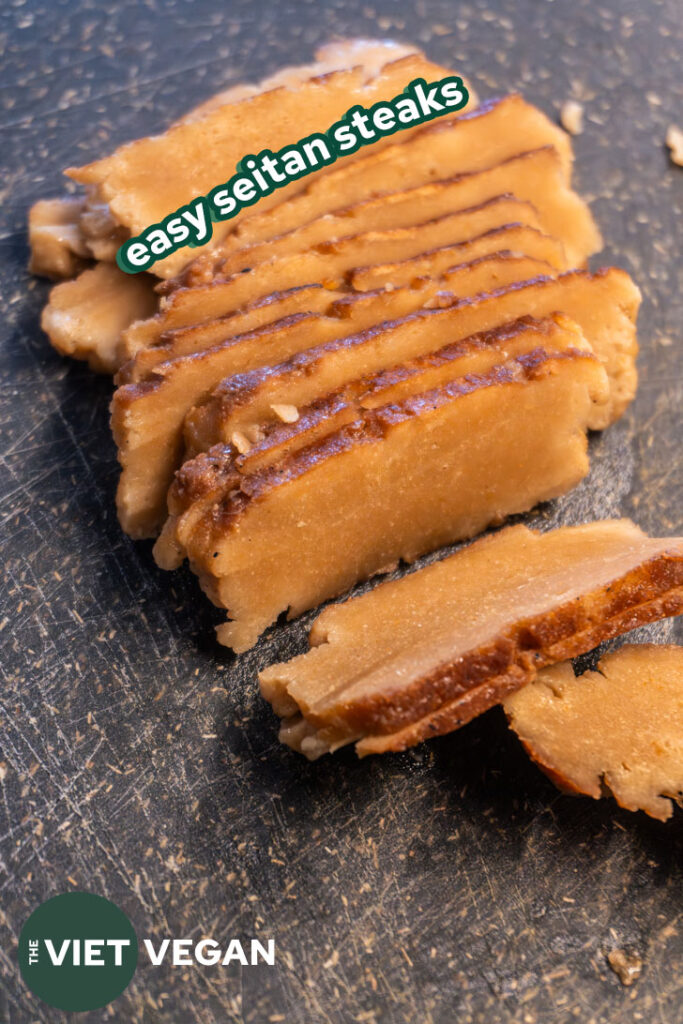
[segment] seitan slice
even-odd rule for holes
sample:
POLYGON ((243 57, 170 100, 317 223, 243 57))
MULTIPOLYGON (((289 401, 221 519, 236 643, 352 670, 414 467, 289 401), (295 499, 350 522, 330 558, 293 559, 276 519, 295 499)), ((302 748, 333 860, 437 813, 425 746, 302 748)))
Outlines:
MULTIPOLYGON (((383 323, 391 317, 405 317, 429 303, 453 305, 455 298, 449 291, 449 273, 440 278, 423 280, 417 288, 400 288, 393 291, 351 294, 332 304, 325 315, 302 313, 230 339, 224 343, 199 352, 160 363, 142 380, 123 383, 115 392, 112 403, 112 426, 122 468, 117 495, 119 518, 125 531, 135 537, 150 536, 157 532, 165 519, 166 493, 181 458, 183 421, 190 408, 225 378, 254 368, 275 364, 316 344, 349 336, 356 329, 380 340, 384 333, 383 323)), ((439 347, 450 338, 442 334, 431 339, 429 332, 435 326, 431 323, 419 326, 422 349, 439 347)), ((461 272, 455 267, 452 276, 457 280, 461 272)), ((382 348, 386 352, 392 341, 391 336, 382 348)), ((362 370, 348 378, 353 379, 368 371, 362 370)), ((490 326, 505 322, 497 319, 490 326)))
POLYGON ((278 365, 268 365, 217 385, 187 418, 186 440, 191 450, 203 450, 220 441, 227 442, 236 431, 249 436, 273 420, 272 405, 303 406, 350 381, 485 330, 526 314, 540 318, 561 310, 577 322, 607 371, 612 391, 611 401, 594 409, 590 427, 600 430, 620 414, 635 393, 635 323, 640 293, 624 271, 613 268, 591 275, 580 270, 556 278, 544 277, 518 283, 488 294, 478 295, 438 310, 424 310, 401 320, 383 324, 379 330, 368 330, 314 345, 314 330, 310 331, 310 347, 278 365))
MULTIPOLYGON (((458 297, 464 297, 538 275, 553 274, 562 247, 549 237, 528 229, 512 227, 502 231, 489 232, 470 241, 448 247, 446 256, 439 250, 433 257, 434 273, 413 276, 404 286, 422 291, 426 278, 448 278, 448 292, 458 297), (525 244, 532 252, 519 255, 514 251, 496 249, 501 244, 525 244), (550 256, 550 264, 543 256, 550 256)), ((213 321, 165 332, 162 343, 140 351, 122 375, 128 381, 144 379, 159 363, 221 344, 238 333, 247 319, 246 312, 256 309, 271 313, 271 320, 298 311, 325 313, 345 293, 323 286, 308 286, 308 288, 290 289, 247 304, 242 311, 220 317, 213 321)), ((376 290, 392 291, 393 287, 381 287, 376 290)), ((341 281, 340 288, 346 289, 347 285, 341 281)), ((251 327, 251 316, 247 328, 251 327)))
MULTIPOLYGON (((542 320, 526 317, 493 330, 474 335, 430 353, 353 382, 306 407, 279 405, 272 407, 273 422, 249 436, 236 430, 227 447, 217 446, 186 462, 178 471, 168 497, 169 516, 154 549, 155 558, 162 569, 176 568, 183 560, 185 547, 196 523, 205 511, 240 485, 240 477, 260 470, 322 439, 334 431, 354 421, 364 410, 377 408, 447 384, 459 377, 486 373, 501 363, 527 355, 533 359, 540 348, 547 352, 564 350, 591 351, 578 326, 562 314, 542 320)), ((608 391, 606 376, 602 373, 599 388, 591 395, 594 401, 607 400, 608 391)), ((186 450, 186 459, 196 454, 186 450)))
MULTIPOLYGON (((559 154, 563 178, 569 184, 572 160, 571 142, 568 135, 551 122, 543 113, 526 102, 517 93, 500 98, 492 99, 448 122, 437 121, 406 139, 399 135, 400 142, 380 150, 373 147, 369 153, 352 163, 347 162, 310 181, 297 193, 275 207, 266 210, 260 205, 240 222, 221 244, 221 249, 226 253, 278 237, 334 210, 346 207, 385 192, 412 188, 430 181, 465 172, 481 170, 499 163, 518 153, 521 139, 528 150, 552 145, 559 154)), ((210 273, 213 257, 207 253, 192 264, 192 272, 201 277, 201 265, 210 273)))
POLYGON ((29 272, 55 279, 74 277, 85 265, 92 255, 79 227, 79 219, 84 206, 84 197, 64 197, 56 199, 40 200, 31 207, 29 214, 29 239, 30 251, 29 272))
POLYGON ((542 670, 535 680, 503 702, 510 724, 529 754, 561 789, 598 798, 610 792, 621 806, 632 811, 640 810, 663 821, 672 816, 671 797, 683 807, 683 647, 647 644, 624 646, 600 659, 597 669, 576 677, 570 661, 542 670))
MULTIPOLYGON (((324 273, 317 272, 317 278, 329 281, 340 276, 342 266, 351 267, 376 260, 407 258, 445 244, 471 244, 473 248, 454 260, 453 264, 505 247, 543 259, 559 267, 567 265, 562 243, 538 232, 538 217, 532 205, 503 195, 475 209, 458 212, 421 225, 419 234, 409 229, 396 229, 384 232, 371 232, 337 241, 333 249, 319 256, 324 273)), ((210 345, 221 339, 221 324, 215 321, 234 312, 234 300, 232 281, 215 280, 206 284, 177 289, 162 300, 160 312, 153 320, 135 326, 124 334, 123 343, 126 352, 132 357, 141 349, 157 343, 170 331, 206 323, 206 330, 193 332, 202 339, 197 347, 208 347, 204 337, 211 337, 210 345)))
POLYGON ((540 668, 590 650, 600 642, 653 620, 678 613, 683 609, 683 538, 650 539, 627 519, 567 527, 540 534, 521 526, 508 527, 400 580, 383 584, 366 594, 323 611, 310 630, 311 651, 260 673, 262 693, 284 720, 280 738, 312 758, 354 740, 360 754, 404 749, 428 737, 454 730, 532 680, 540 668))
POLYGON ((52 345, 62 354, 86 360, 94 371, 113 373, 121 361, 119 348, 122 331, 134 321, 150 316, 159 304, 153 288, 153 279, 145 274, 132 276, 123 273, 115 264, 100 262, 73 279, 56 285, 51 291, 49 301, 41 315, 41 326, 48 336, 52 345))
MULTIPOLYGON (((385 65, 371 77, 360 67, 332 72, 301 82, 290 88, 285 86, 214 109, 198 120, 173 126, 164 133, 125 144, 109 156, 82 167, 68 169, 69 177, 93 189, 97 199, 108 204, 114 220, 134 236, 198 195, 207 193, 218 184, 217 169, 228 175, 245 154, 259 152, 265 148, 275 151, 315 132, 324 131, 356 103, 368 107, 378 101, 391 99, 417 77, 433 82, 453 73, 412 53, 385 65)), ((185 247, 153 265, 157 275, 165 277, 178 273, 188 260, 190 251, 185 247)), ((259 200, 261 209, 276 205, 301 188, 296 181, 259 200)), ((238 217, 214 227, 213 245, 238 222, 238 217)), ((375 145, 381 148, 387 140, 380 140, 375 145)), ((420 130, 408 128, 405 134, 420 130)))
MULTIPOLYGON (((294 254, 302 254, 317 247, 323 254, 338 239, 372 230, 414 227, 422 222, 441 217, 450 211, 474 207, 506 193, 533 204, 538 213, 541 227, 546 233, 562 241, 566 250, 568 267, 578 266, 602 247, 602 239, 586 203, 566 185, 559 156, 553 146, 516 154, 500 164, 472 173, 460 174, 450 179, 436 181, 407 190, 391 192, 325 215, 284 235, 228 254, 212 253, 211 276, 227 277, 251 269, 249 276, 257 289, 262 278, 267 285, 270 260, 294 254)), ((203 261, 197 276, 190 267, 183 277, 183 283, 203 283, 209 266, 203 261)), ((281 287, 276 282, 269 290, 281 287)))
POLYGON ((286 610, 292 617, 350 588, 354 583, 446 544, 473 535, 507 515, 522 512, 571 488, 588 472, 585 431, 594 397, 604 384, 604 372, 592 353, 571 349, 551 353, 541 349, 499 365, 485 373, 468 375, 404 400, 362 412, 356 420, 286 458, 240 479, 240 486, 208 510, 189 535, 185 550, 205 592, 219 606, 228 609, 231 620, 217 629, 219 640, 240 652, 252 646, 260 634, 286 610))

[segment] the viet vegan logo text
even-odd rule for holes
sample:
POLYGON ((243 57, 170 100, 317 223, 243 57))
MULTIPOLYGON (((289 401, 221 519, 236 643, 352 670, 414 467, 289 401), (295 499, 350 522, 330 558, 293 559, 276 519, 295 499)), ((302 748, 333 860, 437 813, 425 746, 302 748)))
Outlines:
MULTIPOLYGON (((20 933, 18 955, 21 974, 29 990, 44 1002, 61 1010, 79 1012, 100 1008, 111 1002, 123 993, 135 973, 138 957, 138 941, 134 928, 126 915, 106 898, 86 892, 72 892, 56 896, 41 905, 31 915, 20 933)), ((243 966, 263 963, 273 967, 275 963, 275 940, 269 939, 266 946, 253 938, 249 955, 239 939, 231 939, 224 948, 212 939, 191 940, 165 938, 156 942, 146 937, 142 944, 152 966, 171 965, 227 966, 235 962, 243 966)))

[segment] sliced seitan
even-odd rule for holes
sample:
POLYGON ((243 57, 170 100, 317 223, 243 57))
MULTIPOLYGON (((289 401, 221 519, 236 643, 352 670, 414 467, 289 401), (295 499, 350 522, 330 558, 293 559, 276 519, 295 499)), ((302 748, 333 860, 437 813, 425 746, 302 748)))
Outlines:
POLYGON ((542 670, 534 681, 503 702, 511 726, 529 754, 561 789, 597 799, 609 792, 628 811, 644 810, 650 816, 664 821, 672 815, 671 797, 683 807, 683 647, 645 644, 624 646, 600 659, 597 671, 588 671, 576 678, 570 661, 542 670))
MULTIPOLYGON (((239 430, 234 433, 228 446, 217 446, 186 462, 178 471, 168 496, 169 516, 154 549, 155 558, 162 568, 175 568, 182 562, 192 529, 205 511, 240 485, 240 476, 254 473, 319 441, 334 431, 352 422, 365 410, 387 405, 442 386, 470 374, 484 374, 500 364, 526 355, 533 359, 537 351, 591 351, 578 326, 562 314, 542 320, 526 317, 492 330, 474 335, 430 353, 353 382, 307 406, 279 405, 272 407, 273 421, 249 436, 239 430)), ((603 373, 600 387, 591 395, 594 401, 606 400, 609 393, 606 378, 603 373)), ((187 450, 186 459, 195 453, 187 450)))
MULTIPOLYGON (((447 283, 447 291, 457 297, 464 297, 538 275, 553 274, 561 253, 561 246, 549 237, 529 229, 511 227, 505 230, 489 232, 470 241, 448 247, 447 258, 439 251, 433 255, 434 273, 413 276, 404 286, 424 291, 426 279, 437 278, 447 283), (531 254, 519 255, 514 251, 496 249, 497 244, 523 244, 531 250, 531 254)), ((246 328, 251 329, 255 312, 269 313, 271 322, 293 312, 327 312, 338 299, 342 298, 347 285, 341 281, 339 289, 331 289, 326 286, 311 286, 274 293, 264 299, 247 304, 241 311, 220 317, 213 321, 165 332, 163 339, 164 343, 139 351, 120 376, 127 381, 141 380, 160 363, 184 355, 192 354, 222 343, 246 328)), ((381 287, 374 290, 391 291, 393 287, 381 287)), ((429 265, 426 259, 422 267, 429 265)))
MULTIPOLYGON (((165 520, 166 494, 183 452, 182 426, 188 411, 225 378, 259 367, 268 367, 317 344, 347 339, 349 350, 374 338, 385 356, 385 362, 355 370, 349 380, 396 362, 404 355, 391 356, 395 323, 385 324, 391 317, 404 318, 428 303, 450 307, 457 301, 448 289, 449 274, 440 278, 423 280, 418 287, 348 295, 331 305, 326 315, 302 313, 251 332, 230 338, 223 344, 158 364, 146 378, 119 386, 112 401, 112 427, 122 469, 117 495, 118 516, 125 531, 134 537, 154 536, 165 520)), ((481 325, 476 324, 457 335, 453 323, 429 320, 409 325, 411 336, 416 335, 421 347, 408 356, 442 347, 444 343, 488 327, 494 327, 526 312, 522 303, 517 302, 518 311, 481 325)), ((540 316, 563 307, 546 303, 540 316)), ((533 280, 543 283, 552 279, 544 277, 533 280)), ((457 279, 461 272, 456 268, 452 275, 457 279)), ((606 412, 600 414, 600 421, 608 419, 606 412)))
MULTIPOLYGON (((422 222, 444 216, 448 212, 474 207, 505 193, 533 204, 539 216, 541 229, 564 243, 569 267, 579 266, 602 247, 602 239, 586 203, 566 185, 559 155, 552 146, 519 153, 501 163, 477 172, 460 174, 450 179, 434 181, 408 190, 391 192, 325 215, 279 237, 224 255, 220 252, 213 255, 212 276, 227 277, 250 269, 255 289, 263 274, 267 281, 268 262, 275 258, 304 253, 317 247, 323 252, 338 239, 372 230, 387 230, 399 227, 410 228, 422 222)), ((206 272, 206 267, 195 277, 189 270, 183 277, 184 284, 203 283, 206 272)))
MULTIPOLYGON (((70 168, 66 174, 92 189, 97 200, 107 204, 115 221, 133 236, 220 183, 217 173, 228 176, 246 153, 257 153, 267 148, 274 152, 315 132, 324 132, 356 103, 368 107, 379 101, 391 99, 417 77, 435 82, 453 73, 414 54, 391 61, 370 77, 361 67, 327 73, 289 87, 283 86, 210 111, 198 120, 172 126, 166 132, 126 144, 107 157, 80 168, 70 168)), ((154 265, 155 274, 166 278, 179 272, 192 254, 200 253, 184 247, 154 265)), ((276 205, 301 188, 297 181, 259 200, 261 209, 276 205)), ((238 222, 241 215, 214 227, 213 245, 238 222)), ((373 144, 381 148, 390 137, 373 144)), ((408 128, 405 137, 420 128, 408 128)), ((354 160, 354 154, 343 159, 354 160)))
POLYGON ((280 739, 312 758, 355 740, 360 754, 404 749, 433 735, 452 731, 531 681, 540 668, 588 651, 602 641, 656 619, 680 613, 683 608, 683 538, 650 539, 628 520, 597 522, 538 534, 521 525, 505 529, 398 581, 383 584, 366 594, 325 610, 315 622, 310 635, 311 650, 289 662, 270 667, 260 674, 262 692, 283 720, 280 739))
MULTIPOLYGON (((273 405, 303 406, 350 381, 485 330, 524 315, 543 317, 560 310, 577 322, 607 371, 612 391, 611 401, 594 409, 590 427, 601 430, 622 412, 635 393, 636 316, 640 298, 638 290, 624 271, 612 268, 591 275, 581 270, 554 278, 542 277, 467 299, 439 310, 424 310, 399 321, 383 324, 379 330, 368 330, 315 345, 313 329, 306 350, 276 366, 268 365, 217 385, 212 393, 187 416, 187 442, 192 451, 205 450, 217 442, 228 442, 236 430, 249 437, 274 419, 273 405)), ((400 289, 390 295, 401 295, 400 289)))
MULTIPOLYGON (((471 244, 473 248, 452 262, 457 263, 504 248, 540 258, 559 266, 566 266, 566 256, 561 243, 542 234, 538 229, 538 217, 532 205, 508 196, 500 196, 474 209, 457 212, 420 225, 419 233, 409 229, 398 229, 382 232, 373 231, 339 240, 319 257, 322 272, 316 268, 316 278, 328 282, 341 276, 343 267, 351 268, 377 260, 398 259, 424 254, 425 249, 444 245, 471 244)), ((207 346, 204 337, 212 338, 209 344, 222 340, 220 320, 234 311, 234 294, 232 281, 213 280, 203 285, 179 288, 162 300, 159 314, 151 320, 134 326, 124 334, 123 347, 129 356, 133 356, 141 349, 157 343, 171 331, 206 323, 205 331, 193 330, 202 339, 197 348, 207 346)), ((302 285, 305 279, 299 278, 297 284, 302 285)))
POLYGON ((219 640, 238 651, 247 650, 283 611, 295 616, 402 560, 408 563, 426 552, 472 535, 508 515, 523 512, 572 488, 588 471, 585 430, 595 396, 605 387, 604 371, 592 353, 571 348, 559 352, 540 349, 495 366, 487 372, 457 377, 447 384, 375 409, 365 410, 351 423, 275 463, 240 479, 239 487, 212 506, 196 524, 187 539, 186 554, 206 593, 219 606, 227 609, 231 620, 217 629, 219 640))
POLYGON ((41 325, 55 348, 62 354, 86 360, 94 371, 113 374, 121 360, 119 347, 122 331, 134 321, 151 316, 158 304, 153 280, 148 274, 126 275, 115 264, 100 262, 73 279, 56 285, 51 289, 49 301, 42 312, 41 325))
MULTIPOLYGON (((406 139, 400 134, 395 144, 378 151, 374 146, 363 157, 351 163, 347 162, 310 181, 297 193, 275 207, 266 210, 259 204, 250 215, 245 216, 221 244, 220 249, 225 253, 281 236, 331 211, 343 208, 389 191, 414 188, 429 181, 493 166, 517 154, 522 143, 528 150, 552 145, 559 155, 563 177, 566 183, 570 181, 572 154, 570 137, 555 125, 540 111, 526 102, 517 93, 502 98, 492 99, 455 119, 430 124, 406 139)), ((200 278, 212 272, 213 256, 208 252, 192 263, 190 273, 200 278)))
POLYGON ((28 230, 30 250, 29 272, 55 279, 72 278, 84 267, 92 255, 79 227, 79 219, 85 203, 84 197, 64 197, 37 201, 30 209, 28 230))

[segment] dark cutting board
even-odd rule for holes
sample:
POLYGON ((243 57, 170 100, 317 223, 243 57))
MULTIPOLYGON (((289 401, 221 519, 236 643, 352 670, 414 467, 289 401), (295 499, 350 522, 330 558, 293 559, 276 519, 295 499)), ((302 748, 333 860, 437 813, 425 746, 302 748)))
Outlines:
MULTIPOLYGON (((278 744, 275 719, 258 695, 254 677, 259 667, 302 650, 313 615, 273 630, 255 650, 237 659, 214 642, 212 626, 219 619, 187 571, 165 574, 154 566, 150 546, 123 537, 113 512, 117 468, 108 426, 109 382, 51 352, 38 324, 48 285, 27 275, 26 213, 30 202, 62 190, 61 169, 103 155, 122 142, 157 130, 216 89, 310 58, 315 45, 335 35, 388 35, 422 44, 432 58, 467 73, 483 97, 517 88, 554 118, 565 98, 586 104, 586 132, 576 139, 577 185, 590 200, 608 243, 603 258, 628 268, 642 288, 640 391, 620 423, 592 442, 592 476, 573 493, 527 519, 548 525, 625 513, 654 535, 680 530, 682 264, 680 244, 683 171, 670 163, 664 145, 666 127, 683 116, 681 1, 453 3, 180 2, 7 2, 0 10, 2 138, 1 429, 3 535, 0 852, 0 1020, 18 1024, 65 1019, 30 996, 16 970, 16 939, 31 909, 51 895, 79 887, 109 896, 129 914, 140 936, 273 936, 278 950, 276 967, 141 969, 120 1001, 80 1019, 181 1024, 231 1021, 344 1024, 351 1022, 679 1022, 683 1020, 683 811, 666 826, 619 810, 614 803, 564 798, 528 763, 498 708, 461 731, 400 755, 358 761, 350 751, 310 764, 278 744), (620 947, 643 958, 642 977, 626 989, 607 965, 606 952, 620 947)), ((661 623, 638 636, 680 641, 672 623, 661 623)))

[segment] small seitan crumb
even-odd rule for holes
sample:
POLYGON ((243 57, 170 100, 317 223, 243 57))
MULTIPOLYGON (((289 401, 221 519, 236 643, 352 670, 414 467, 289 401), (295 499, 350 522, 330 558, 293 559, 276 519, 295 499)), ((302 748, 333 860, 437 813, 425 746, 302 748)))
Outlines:
POLYGON ((607 959, 610 967, 619 978, 622 984, 627 987, 631 986, 640 976, 642 972, 643 962, 639 955, 635 953, 631 954, 627 953, 622 949, 611 950, 607 955, 607 959))
POLYGON ((577 135, 582 133, 583 129, 583 121, 584 109, 583 105, 573 100, 566 100, 562 106, 560 113, 560 120, 564 129, 572 135, 577 135))
POLYGON ((296 406, 292 404, 272 404, 271 408, 274 414, 284 423, 293 423, 299 420, 299 412, 296 406))
POLYGON ((668 129, 666 137, 666 144, 670 151, 670 157, 673 163, 683 167, 683 130, 672 124, 668 129))
POLYGON ((242 431, 235 431, 231 436, 231 442, 240 454, 245 455, 250 451, 252 444, 242 431))

